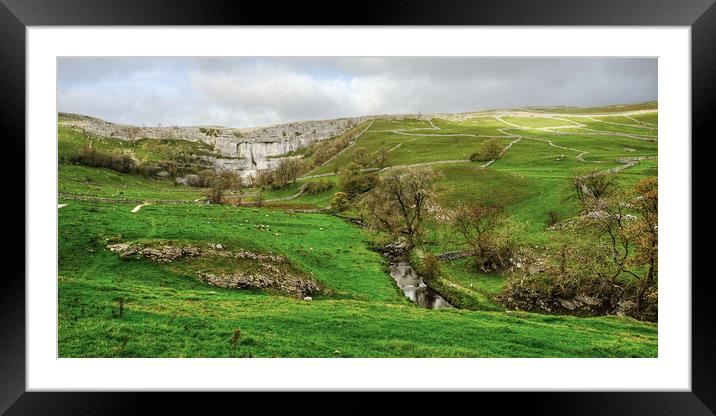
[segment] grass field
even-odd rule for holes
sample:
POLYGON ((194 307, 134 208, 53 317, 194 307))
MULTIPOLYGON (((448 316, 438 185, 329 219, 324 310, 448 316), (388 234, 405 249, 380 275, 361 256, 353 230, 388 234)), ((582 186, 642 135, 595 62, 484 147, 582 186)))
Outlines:
MULTIPOLYGON (((175 184, 171 179, 149 178, 67 163, 88 140, 82 134, 60 127, 58 189, 63 207, 59 209, 59 291, 60 357, 607 357, 657 356, 657 325, 627 318, 613 317, 582 318, 507 311, 493 298, 503 288, 504 275, 476 272, 467 258, 441 262, 441 276, 429 284, 459 309, 427 310, 409 302, 388 275, 388 260, 370 249, 381 238, 330 214, 300 214, 278 209, 196 204, 151 204, 132 214, 135 204, 121 200, 171 200, 191 202, 204 196, 204 190, 175 184), (333 293, 314 296, 312 302, 256 290, 234 290, 208 286, 176 264, 162 264, 144 260, 123 260, 105 248, 106 241, 219 243, 230 249, 285 255, 293 268, 316 279, 333 293), (74 201, 73 196, 108 198, 117 201, 74 201), (232 344, 234 330, 241 329, 241 340, 232 344)), ((370 154, 389 149, 387 167, 442 162, 431 167, 442 176, 437 191, 437 203, 447 207, 463 201, 499 204, 526 230, 525 244, 544 245, 549 243, 548 219, 555 214, 561 221, 578 215, 581 208, 570 195, 574 175, 624 166, 624 158, 657 157, 656 103, 590 109, 554 108, 536 109, 534 117, 501 117, 519 129, 486 114, 460 121, 433 120, 376 120, 358 140, 332 160, 304 175, 332 174, 350 162, 356 149, 365 148, 370 154), (489 136, 496 136, 503 146, 512 146, 487 168, 482 163, 465 161, 489 136), (570 122, 539 116, 539 112, 554 113, 585 126, 548 130, 570 122), (620 112, 654 109, 650 112, 624 115, 620 112)), ((159 160, 174 151, 212 152, 201 144, 150 141, 131 144, 117 139, 92 138, 92 147, 131 154, 142 160, 159 160)), ((242 200, 251 203, 259 192, 266 201, 280 200, 279 207, 327 207, 338 186, 317 194, 295 196, 306 181, 337 180, 334 176, 304 179, 281 190, 244 189, 242 200)), ((442 224, 428 220, 424 245, 419 250, 439 253, 466 248, 442 224)), ((617 181, 626 186, 658 173, 657 159, 645 160, 619 172, 617 181)), ((294 152, 310 160, 314 148, 294 152)), ((368 125, 364 122, 349 133, 356 134, 368 125)))
MULTIPOLYGON (((167 205, 146 207, 132 215, 130 205, 68 201, 68 205, 59 210, 59 356, 64 357, 518 357, 557 357, 656 356, 657 326, 623 317, 579 318, 499 311, 427 310, 412 304, 399 292, 385 272, 385 259, 366 248, 368 237, 340 219, 329 216, 218 206, 167 205), (187 239, 197 242, 220 242, 229 247, 284 254, 298 267, 336 291, 334 297, 319 297, 310 302, 253 291, 239 291, 206 286, 192 277, 175 272, 170 267, 141 260, 123 260, 103 248, 103 238, 121 235, 124 242, 145 239, 187 239), (241 329, 241 340, 232 348, 231 337, 236 329, 241 329), (255 224, 271 225, 273 232, 256 232, 255 224), (119 316, 119 298, 124 299, 123 316, 119 316)), ((484 280, 494 287, 488 276, 484 280)))

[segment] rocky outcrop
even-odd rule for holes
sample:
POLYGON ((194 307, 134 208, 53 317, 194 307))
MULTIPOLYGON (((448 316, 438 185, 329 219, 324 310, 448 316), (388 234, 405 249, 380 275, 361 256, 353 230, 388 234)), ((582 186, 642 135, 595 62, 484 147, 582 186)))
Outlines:
POLYGON ((311 294, 319 292, 321 289, 320 285, 312 279, 301 276, 282 273, 274 266, 270 264, 263 264, 258 271, 224 274, 202 273, 198 275, 199 280, 211 286, 236 289, 244 289, 248 288, 263 289, 284 293, 297 298, 303 298, 311 294))
POLYGON ((341 135, 357 124, 370 120, 377 119, 431 118, 427 115, 385 115, 296 122, 264 127, 250 128, 231 128, 216 126, 192 126, 184 127, 172 126, 142 127, 113 123, 100 119, 81 115, 61 113, 59 123, 91 135, 128 140, 138 138, 183 140, 203 142, 212 146, 217 156, 202 156, 203 160, 218 169, 226 169, 238 172, 245 178, 261 170, 272 169, 280 163, 282 156, 315 143, 341 135))
MULTIPOLYGON (((237 289, 253 288, 262 289, 295 297, 302 298, 315 293, 331 293, 311 276, 294 269, 285 257, 272 254, 260 254, 242 250, 228 250, 222 243, 208 243, 204 248, 195 245, 149 242, 147 243, 118 243, 108 244, 105 248, 125 259, 147 259, 157 263, 168 264, 178 261, 188 261, 189 269, 193 271, 197 279, 206 284, 218 287, 237 289), (220 258, 233 259, 232 266, 222 266, 219 271, 212 269, 206 262, 190 263, 193 259, 208 258, 212 260, 220 258)), ((225 261, 220 263, 226 265, 225 261)))
POLYGON ((253 174, 260 170, 273 169, 281 159, 273 159, 320 141, 341 135, 357 124, 373 117, 364 117, 298 122, 265 127, 240 129, 212 126, 172 127, 140 127, 113 123, 95 118, 77 115, 61 114, 60 123, 91 135, 129 140, 134 138, 165 139, 198 141, 211 145, 218 157, 205 156, 201 157, 219 169, 227 169, 239 172, 244 176, 253 174))

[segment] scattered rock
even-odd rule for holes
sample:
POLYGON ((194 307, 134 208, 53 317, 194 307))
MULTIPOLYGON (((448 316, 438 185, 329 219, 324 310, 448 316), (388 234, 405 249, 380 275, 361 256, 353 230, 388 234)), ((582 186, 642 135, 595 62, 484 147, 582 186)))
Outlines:
POLYGON ((308 301, 312 301, 312 297, 308 296, 307 296, 303 298, 303 300, 308 301))

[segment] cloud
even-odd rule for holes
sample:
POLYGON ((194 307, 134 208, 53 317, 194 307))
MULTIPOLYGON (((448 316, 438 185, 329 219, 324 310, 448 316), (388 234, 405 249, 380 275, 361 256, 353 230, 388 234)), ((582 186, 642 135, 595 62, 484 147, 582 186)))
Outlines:
POLYGON ((301 120, 390 113, 437 112, 455 112, 536 105, 574 105, 589 106, 652 100, 657 98, 657 60, 647 58, 334 58, 61 58, 58 64, 58 110, 98 116, 111 121, 141 125, 219 125, 245 127, 301 120))

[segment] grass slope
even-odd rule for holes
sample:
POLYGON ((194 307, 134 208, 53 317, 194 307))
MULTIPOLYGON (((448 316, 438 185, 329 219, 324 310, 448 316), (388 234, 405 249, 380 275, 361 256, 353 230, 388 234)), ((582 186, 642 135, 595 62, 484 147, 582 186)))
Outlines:
POLYGON ((73 202, 59 210, 59 357, 505 357, 556 357, 657 356, 657 326, 625 318, 607 317, 586 319, 522 313, 422 309, 406 301, 384 270, 386 261, 366 248, 367 237, 352 226, 332 216, 289 214, 277 211, 243 209, 221 206, 148 206, 132 215, 130 205, 101 204, 73 202), (311 302, 253 292, 206 287, 192 277, 174 273, 167 267, 141 260, 123 260, 103 248, 102 239, 121 234, 124 240, 149 239, 181 239, 225 243, 228 247, 278 252, 288 257, 296 267, 312 275, 337 292, 335 297, 320 297, 311 302), (241 329, 241 340, 232 348, 231 338, 236 329, 241 329), (255 224, 270 225, 271 231, 256 231, 255 224), (119 298, 125 299, 123 316, 119 317, 119 298))

